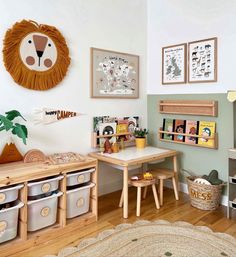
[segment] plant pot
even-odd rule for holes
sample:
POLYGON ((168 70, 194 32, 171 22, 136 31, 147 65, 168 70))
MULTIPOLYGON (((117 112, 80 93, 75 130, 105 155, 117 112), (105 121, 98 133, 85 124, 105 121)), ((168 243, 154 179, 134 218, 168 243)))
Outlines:
POLYGON ((146 144, 146 138, 137 138, 135 139, 136 145, 136 147, 140 149, 141 149, 145 148, 146 144))

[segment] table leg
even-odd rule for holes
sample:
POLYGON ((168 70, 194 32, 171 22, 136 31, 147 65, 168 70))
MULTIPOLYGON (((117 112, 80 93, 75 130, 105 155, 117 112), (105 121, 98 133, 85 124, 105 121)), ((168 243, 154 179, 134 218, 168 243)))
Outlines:
POLYGON ((173 164, 175 176, 176 186, 177 196, 178 194, 178 190, 179 186, 178 179, 178 167, 177 160, 177 156, 173 156, 173 164))
POLYGON ((124 197, 123 212, 123 218, 128 218, 128 167, 124 167, 123 174, 123 187, 124 197))

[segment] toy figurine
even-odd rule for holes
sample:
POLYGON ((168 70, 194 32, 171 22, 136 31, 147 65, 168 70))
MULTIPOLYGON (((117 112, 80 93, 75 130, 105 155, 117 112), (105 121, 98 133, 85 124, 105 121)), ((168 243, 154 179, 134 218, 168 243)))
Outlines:
POLYGON ((111 154, 112 152, 112 146, 109 140, 109 138, 106 138, 104 145, 104 153, 108 153, 111 154))
POLYGON ((116 142, 115 141, 112 145, 112 152, 114 153, 118 153, 119 151, 119 144, 116 142))

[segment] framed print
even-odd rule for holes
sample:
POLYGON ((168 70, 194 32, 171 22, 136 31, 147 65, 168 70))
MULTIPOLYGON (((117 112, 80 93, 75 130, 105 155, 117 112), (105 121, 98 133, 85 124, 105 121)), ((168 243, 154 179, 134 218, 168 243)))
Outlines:
POLYGON ((189 58, 188 67, 188 82, 191 83, 195 83, 216 82, 217 80, 217 38, 215 37, 216 38, 212 38, 191 42, 188 45, 188 60, 189 58))
POLYGON ((139 98, 139 56, 130 54, 106 50, 103 49, 91 48, 91 98, 139 98))
POLYGON ((187 44, 186 43, 164 47, 162 49, 162 84, 175 84, 186 83, 186 61, 187 59, 186 54, 187 44))

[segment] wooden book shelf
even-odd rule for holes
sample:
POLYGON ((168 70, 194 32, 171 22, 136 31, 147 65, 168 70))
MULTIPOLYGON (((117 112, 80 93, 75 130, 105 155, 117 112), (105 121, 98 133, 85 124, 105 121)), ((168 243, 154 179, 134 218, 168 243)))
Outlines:
POLYGON ((171 132, 167 131, 163 131, 162 128, 160 128, 158 134, 159 132, 159 140, 162 141, 166 142, 182 144, 191 146, 204 147, 204 148, 217 149, 218 147, 218 135, 216 132, 213 137, 197 135, 191 135, 184 133, 171 132), (185 142, 170 140, 161 138, 163 134, 178 135, 179 135, 198 138, 202 138, 210 140, 213 140, 213 146, 202 145, 196 144, 190 144, 185 142))
POLYGON ((216 117, 218 114, 218 103, 217 101, 205 100, 161 100, 159 104, 159 112, 165 114, 177 114, 192 115, 211 116, 216 117))
MULTIPOLYGON (((119 138, 121 136, 133 135, 131 134, 133 133, 129 132, 119 133, 107 135, 97 135, 97 133, 96 132, 92 132, 92 148, 96 148, 100 145, 97 144, 97 139, 105 138, 109 137, 112 138, 110 137, 115 137, 119 138)), ((124 143, 126 144, 134 142, 134 140, 128 140, 124 141, 124 143)))

